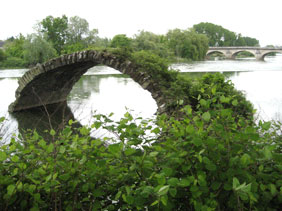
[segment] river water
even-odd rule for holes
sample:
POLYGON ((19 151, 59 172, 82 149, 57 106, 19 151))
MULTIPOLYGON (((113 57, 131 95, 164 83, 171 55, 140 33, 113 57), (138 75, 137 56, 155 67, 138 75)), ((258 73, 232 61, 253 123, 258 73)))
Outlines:
MULTIPOLYGON (((67 109, 69 117, 74 118, 84 125, 90 124, 94 113, 110 114, 112 111, 114 114, 113 118, 116 120, 120 119, 126 111, 130 110, 134 116, 141 116, 145 118, 152 118, 157 109, 156 103, 153 99, 148 91, 143 90, 141 86, 136 83, 130 78, 113 69, 103 66, 97 66, 92 68, 77 82, 68 98, 67 109)), ((253 103, 257 111, 257 118, 265 120, 282 120, 282 54, 277 54, 276 56, 266 57, 265 61, 257 61, 251 58, 236 60, 221 60, 174 64, 171 68, 176 69, 182 72, 186 72, 193 77, 197 77, 207 72, 222 72, 227 78, 233 82, 236 88, 243 91, 248 99, 253 103)), ((15 91, 18 86, 17 82, 18 78, 22 76, 26 70, 0 70, 0 116, 6 117, 5 125, 0 126, 0 135, 7 141, 13 133, 17 134, 19 130, 37 126, 40 122, 45 121, 45 128, 48 127, 48 120, 41 117, 41 113, 36 111, 26 112, 14 115, 8 113, 8 105, 15 100, 15 91)), ((63 114, 64 118, 67 115, 63 114)))

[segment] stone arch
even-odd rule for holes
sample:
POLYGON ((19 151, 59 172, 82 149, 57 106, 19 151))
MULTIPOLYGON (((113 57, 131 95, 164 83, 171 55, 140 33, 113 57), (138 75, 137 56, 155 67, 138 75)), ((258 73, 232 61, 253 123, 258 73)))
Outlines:
POLYGON ((247 49, 244 50, 238 50, 234 52, 233 52, 231 57, 233 58, 231 59, 235 59, 238 54, 242 52, 246 52, 251 53, 255 58, 256 56, 254 52, 247 49))
POLYGON ((216 50, 212 50, 208 51, 206 55, 207 57, 215 53, 219 53, 225 56, 225 52, 224 51, 216 50))
POLYGON ((56 103, 65 102, 73 86, 88 69, 99 64, 105 65, 113 68, 129 76, 146 90, 148 90, 156 101, 158 108, 158 112, 162 113, 165 109, 165 103, 157 81, 154 81, 148 72, 140 71, 134 63, 128 60, 120 58, 112 53, 92 50, 85 51, 79 52, 62 56, 51 60, 43 64, 39 64, 25 73, 22 78, 18 79, 19 86, 16 91, 16 99, 9 107, 9 112, 14 112, 56 103))
POLYGON ((280 50, 274 51, 276 50, 272 50, 270 51, 266 51, 261 54, 260 60, 264 60, 267 55, 273 53, 280 53, 281 55, 282 51, 281 50, 279 51, 280 50))

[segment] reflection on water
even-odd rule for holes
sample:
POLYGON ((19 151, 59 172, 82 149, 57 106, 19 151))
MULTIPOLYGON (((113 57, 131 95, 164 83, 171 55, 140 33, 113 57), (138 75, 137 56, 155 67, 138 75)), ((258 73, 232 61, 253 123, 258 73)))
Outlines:
POLYGON ((241 72, 252 71, 256 72, 257 71, 281 71, 282 69, 282 54, 276 54, 278 55, 274 56, 265 57, 265 61, 258 61, 254 59, 250 58, 231 60, 209 61, 205 61, 186 63, 180 63, 174 64, 170 67, 173 69, 178 70, 182 72, 232 72, 236 71, 236 72, 240 71, 241 72))
MULTIPOLYGON (((54 129, 57 133, 61 131, 68 123, 70 119, 74 120, 73 114, 65 101, 61 103, 53 104, 35 108, 13 113, 11 115, 17 120, 18 126, 18 130, 22 135, 25 133, 21 133, 35 128, 39 135, 43 136, 46 140, 50 140, 51 137, 47 131, 54 129)), ((78 127, 82 125, 78 123, 72 126, 78 127)))
POLYGON ((114 113, 114 119, 116 120, 120 119, 127 110, 127 108, 133 110, 133 115, 138 116, 142 115, 145 119, 153 116, 157 109, 156 103, 149 92, 144 89, 130 78, 124 75, 87 75, 82 77, 80 81, 74 86, 72 91, 69 96, 68 100, 68 104, 72 110, 76 119, 77 119, 83 124, 89 124, 95 110, 98 113, 107 114, 114 113))
MULTIPOLYGON (((105 114, 114 113, 114 119, 119 120, 128 109, 134 110, 133 115, 148 118, 153 116, 157 109, 156 103, 149 92, 144 90, 141 86, 125 75, 119 74, 115 69, 99 66, 98 67, 92 68, 75 84, 68 98, 67 102, 68 106, 64 105, 60 107, 59 105, 48 106, 49 116, 54 113, 57 115, 52 115, 52 127, 56 129, 61 128, 67 119, 74 118, 84 125, 91 123, 94 112, 105 114), (106 74, 102 74, 103 69, 106 74), (61 117, 65 117, 62 121, 61 117)), ((7 112, 9 104, 15 100, 15 91, 18 86, 16 76, 21 77, 26 70, 3 70, 0 73, 0 97, 1 101, 0 106, 0 116, 5 116, 6 118, 5 124, 0 129, 0 135, 2 135, 4 140, 9 140, 13 133, 17 134, 20 131, 35 128, 42 134, 44 134, 43 130, 50 129, 49 120, 44 108, 29 110, 22 112, 15 113, 12 115, 7 112), (6 77, 1 78, 1 74, 6 77), (10 72, 10 77, 8 77, 10 72)))
MULTIPOLYGON (((95 110, 99 113, 105 114, 114 113, 114 119, 119 120, 127 110, 127 108, 134 110, 133 115, 148 118, 152 117, 157 110, 157 106, 150 93, 144 90, 140 85, 136 83, 130 78, 113 69, 102 66, 98 66, 89 70, 75 85, 68 98, 68 107, 64 104, 63 109, 66 113, 60 114, 58 116, 64 116, 63 120, 54 120, 54 125, 60 126, 69 118, 76 118, 82 125, 90 124, 95 110)), ((176 64, 172 65, 172 69, 177 69, 188 74, 192 77, 197 77, 201 76, 207 72, 221 72, 227 76, 234 84, 237 89, 242 90, 246 93, 246 97, 253 103, 261 118, 267 120, 273 119, 282 120, 282 85, 281 81, 282 75, 282 55, 276 55, 278 56, 266 58, 266 62, 244 59, 233 61, 228 60, 212 61, 195 62, 187 64, 176 64)), ((48 118, 44 117, 44 110, 28 111, 21 113, 10 115, 7 110, 10 103, 15 100, 15 91, 18 86, 17 82, 18 78, 22 76, 26 70, 0 70, 0 116, 5 116, 7 119, 5 123, 0 129, 0 135, 2 134, 5 140, 9 140, 9 138, 13 133, 35 127, 39 130, 44 131, 39 128, 50 128, 49 122, 48 118)))
POLYGON ((221 72, 230 80, 234 83, 236 89, 243 91, 246 95, 247 99, 251 101, 257 111, 257 118, 262 119, 267 121, 272 120, 277 120, 282 121, 282 85, 281 81, 282 75, 282 54, 278 54, 274 56, 265 57, 265 61, 257 61, 253 59, 227 60, 195 62, 187 64, 180 63, 172 65, 172 69, 177 69, 184 73, 189 75, 194 78, 199 77, 207 73, 221 72))

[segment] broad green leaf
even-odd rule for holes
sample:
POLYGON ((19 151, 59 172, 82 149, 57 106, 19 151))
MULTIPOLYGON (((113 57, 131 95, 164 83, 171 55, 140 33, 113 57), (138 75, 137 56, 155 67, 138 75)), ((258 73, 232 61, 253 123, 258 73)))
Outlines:
POLYGON ((233 177, 233 189, 235 190, 240 184, 239 180, 235 177, 233 177))
POLYGON ((183 101, 182 99, 178 101, 179 106, 180 105, 183 105, 184 103, 184 99, 183 101))
POLYGON ((171 178, 166 182, 170 185, 173 186, 177 186, 179 182, 178 178, 171 178))
POLYGON ((7 189, 7 194, 11 196, 13 194, 16 187, 14 184, 12 184, 8 186, 7 189))
POLYGON ((59 151, 59 153, 63 154, 66 150, 65 146, 60 146, 59 151))
POLYGON ((271 126, 271 122, 265 122, 262 124, 262 128, 265 130, 269 130, 271 126))
POLYGON ((181 179, 178 184, 179 186, 184 187, 188 187, 190 185, 190 181, 187 179, 181 179))
POLYGON ((204 112, 206 113, 203 113, 202 117, 204 121, 208 122, 211 118, 211 116, 209 112, 204 112))
POLYGON ((269 188, 272 196, 275 196, 277 194, 277 190, 275 185, 273 184, 269 184, 269 188))
POLYGON ((17 185, 17 189, 20 190, 22 190, 23 186, 23 183, 21 182, 20 181, 17 185))
POLYGON ((212 186, 212 189, 216 191, 217 190, 218 190, 221 184, 222 183, 217 182, 213 182, 211 188, 212 186))
POLYGON ((93 192, 93 194, 95 197, 99 197, 103 195, 104 193, 99 187, 97 190, 96 188, 93 192))
POLYGON ((151 132, 157 134, 161 133, 160 132, 160 128, 158 127, 154 128, 151 132))
POLYGON ((250 164, 251 161, 249 160, 251 159, 249 155, 245 153, 240 159, 240 161, 243 166, 248 166, 246 165, 250 164))
POLYGON ((16 163, 19 162, 19 157, 15 155, 11 158, 12 161, 16 163))
POLYGON ((173 169, 171 168, 165 168, 161 171, 163 171, 167 177, 171 176, 173 172, 173 169))
POLYGON ((0 123, 2 123, 5 119, 5 117, 1 117, 0 119, 0 123))
POLYGON ((51 129, 50 131, 50 135, 53 136, 56 134, 55 130, 51 129))
POLYGON ((42 139, 38 142, 39 146, 41 146, 42 148, 46 146, 46 142, 42 139))
POLYGON ((211 91, 213 95, 216 93, 216 87, 213 87, 211 91))
POLYGON ((266 159, 271 159, 272 157, 272 153, 270 149, 268 148, 270 147, 265 147, 263 151, 264 155, 266 159))
POLYGON ((158 155, 160 153, 158 152, 152 152, 148 155, 151 157, 154 157, 158 155))
POLYGON ((202 99, 200 101, 201 106, 205 107, 207 104, 206 100, 202 99))
POLYGON ((71 118, 68 122, 69 125, 71 126, 73 124, 73 120, 71 118))
POLYGON ((2 162, 6 160, 7 158, 7 156, 5 152, 4 151, 0 151, 0 162, 2 162))
POLYGON ((233 100, 232 103, 233 106, 237 106, 238 105, 238 101, 237 100, 233 100))
POLYGON ((151 186, 145 186, 141 193, 142 197, 147 198, 151 195, 153 195, 154 191, 154 188, 151 186))
POLYGON ((54 146, 52 142, 51 144, 49 144, 46 150, 47 153, 49 153, 53 152, 54 148, 54 146))
POLYGON ((157 179, 159 185, 164 185, 166 182, 166 180, 164 176, 162 176, 157 179))
POLYGON ((109 152, 113 154, 118 154, 120 151, 120 144, 111 144, 108 148, 109 152))
POLYGON ((169 196, 165 195, 161 197, 161 201, 164 206, 167 206, 168 197, 169 196))
POLYGON ((159 189, 158 194, 160 196, 166 195, 170 187, 169 185, 164 185, 166 186, 163 186, 159 189))
POLYGON ((82 190, 83 192, 87 192, 89 188, 89 183, 84 183, 86 184, 82 185, 82 190))
POLYGON ((169 194, 173 197, 175 197, 177 193, 177 189, 175 188, 170 188, 169 190, 169 194))
POLYGON ((194 126, 192 125, 188 125, 186 128, 186 132, 189 134, 193 134, 195 131, 194 126))
POLYGON ((123 192, 119 191, 118 192, 115 196, 115 200, 117 201, 120 197, 122 193, 123 192))
POLYGON ((39 211, 41 210, 37 207, 33 207, 29 210, 32 211, 39 211))
POLYGON ((127 148, 124 152, 126 156, 129 156, 135 153, 137 151, 135 149, 131 148, 127 148))
POLYGON ((158 204, 160 202, 157 200, 153 202, 150 206, 153 206, 158 204))
POLYGON ((239 191, 238 193, 240 197, 243 201, 247 201, 248 199, 248 194, 245 192, 239 191))

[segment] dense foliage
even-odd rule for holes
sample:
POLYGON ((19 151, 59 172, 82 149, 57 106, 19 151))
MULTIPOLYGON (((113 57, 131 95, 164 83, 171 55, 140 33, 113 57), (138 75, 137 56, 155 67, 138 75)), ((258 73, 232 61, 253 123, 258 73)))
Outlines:
POLYGON ((207 50, 208 50, 208 40, 206 36, 205 35, 197 34, 195 31, 191 30, 187 30, 173 29, 175 30, 170 30, 167 34, 168 45, 170 49, 174 52, 175 56, 183 58, 185 58, 193 60, 202 60, 205 58, 207 50))
POLYGON ((193 26, 196 32, 200 33, 201 34, 205 34, 209 39, 209 46, 257 46, 259 45, 259 41, 257 39, 249 37, 244 37, 240 34, 235 34, 237 33, 228 30, 219 25, 217 25, 210 23, 206 23, 202 22, 193 26))
POLYGON ((252 107, 240 92, 236 91, 232 83, 227 81, 219 74, 206 75, 202 78, 194 81, 169 71, 161 58, 146 52, 138 52, 130 55, 138 67, 149 71, 153 76, 165 81, 160 87, 167 90, 164 95, 170 103, 168 108, 176 112, 168 112, 169 116, 163 115, 154 120, 148 120, 140 118, 135 119, 127 112, 120 121, 114 122, 106 115, 94 115, 92 125, 73 129, 74 123, 71 119, 62 131, 49 130, 49 139, 34 131, 12 139, 9 144, 2 144, 0 148, 0 210, 170 210, 278 210, 282 202, 282 186, 281 123, 260 122, 258 126, 254 124, 252 117, 252 107), (112 134, 102 138, 94 138, 90 136, 91 132, 101 129, 108 131, 112 134))
POLYGON ((25 67, 34 66, 35 64, 45 62, 53 57, 71 53, 88 49, 104 49, 109 47, 122 49, 131 52, 148 51, 172 62, 179 61, 191 61, 204 60, 209 46, 254 46, 259 45, 258 40, 248 37, 244 37, 240 34, 236 34, 220 26, 210 23, 201 23, 193 26, 193 28, 184 30, 178 29, 169 30, 165 35, 158 35, 151 32, 144 31, 140 31, 131 38, 123 34, 118 34, 111 39, 98 37, 98 29, 89 29, 89 24, 86 19, 76 16, 68 18, 65 14, 61 17, 48 16, 41 21, 35 26, 36 32, 25 37, 21 34, 16 37, 11 37, 4 42, 3 52, 0 51, 0 68, 15 67, 25 67))
POLYGON ((65 15, 61 17, 57 17, 49 16, 44 19, 35 26, 36 32, 25 37, 21 34, 16 37, 12 37, 6 40, 0 55, 0 68, 17 67, 23 67, 34 66, 35 64, 45 62, 50 59, 60 55, 83 50, 92 46, 99 47, 107 47, 110 40, 98 37, 98 30, 94 29, 90 30, 88 22, 86 20, 76 16, 68 18, 65 15))

